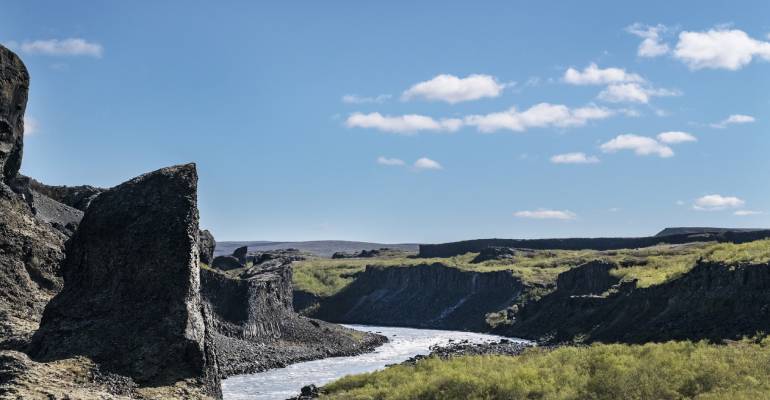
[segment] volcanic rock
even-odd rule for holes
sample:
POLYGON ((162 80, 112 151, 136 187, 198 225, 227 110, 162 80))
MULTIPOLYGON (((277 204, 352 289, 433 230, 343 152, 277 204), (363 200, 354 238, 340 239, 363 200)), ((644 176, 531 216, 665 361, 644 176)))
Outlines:
POLYGON ((29 75, 25 66, 18 56, 0 44, 0 90, 0 129, 0 180, 8 184, 17 174, 21 165, 23 149, 24 117, 27 102, 29 85, 29 75))
POLYGON ((238 248, 233 252, 232 256, 236 258, 240 264, 246 264, 246 257, 248 250, 247 246, 243 246, 238 248))
POLYGON ((218 256, 213 259, 211 266, 218 269, 226 271, 233 269, 242 268, 243 266, 238 260, 238 259, 232 256, 218 256))
POLYGON ((210 231, 206 230, 201 230, 199 234, 199 238, 200 242, 199 244, 200 250, 200 262, 205 263, 203 264, 211 265, 214 258, 213 254, 216 246, 216 242, 213 236, 210 231))
POLYGON ((87 356, 101 365, 105 370, 132 378, 140 385, 167 385, 182 380, 197 380, 212 396, 221 396, 218 378, 218 367, 206 321, 211 316, 201 300, 200 289, 198 242, 197 175, 194 163, 166 168, 138 177, 102 193, 88 207, 79 229, 71 240, 64 265, 64 288, 46 307, 40 328, 33 338, 29 353, 39 360, 54 360, 79 355, 87 356))

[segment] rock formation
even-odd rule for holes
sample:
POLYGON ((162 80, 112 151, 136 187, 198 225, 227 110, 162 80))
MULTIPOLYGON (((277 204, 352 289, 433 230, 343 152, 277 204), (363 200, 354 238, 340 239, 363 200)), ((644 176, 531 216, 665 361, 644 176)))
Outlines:
POLYGON ((24 114, 26 107, 30 80, 27 70, 21 60, 11 51, 0 45, 0 96, 0 179, 7 184, 16 176, 20 168, 23 150, 24 114))
POLYGON ((482 248, 478 256, 475 257, 472 261, 472 263, 478 263, 490 260, 497 260, 512 259, 516 254, 516 250, 512 248, 506 247, 491 246, 482 248))
POLYGON ((331 297, 320 299, 315 309, 308 302, 311 297, 300 292, 294 295, 300 302, 297 308, 304 309, 311 307, 310 316, 334 322, 405 326, 483 331, 488 329, 485 319, 486 314, 508 308, 524 291, 523 283, 509 271, 481 272, 464 271, 437 263, 406 267, 391 267, 369 266, 347 287, 331 297))
POLYGON ((225 271, 235 269, 242 268, 243 266, 238 259, 232 256, 216 256, 212 261, 211 266, 216 269, 225 270, 225 271))
POLYGON ((38 359, 49 360, 86 355, 110 371, 133 378, 138 384, 163 385, 186 379, 197 379, 213 395, 219 395, 217 364, 206 323, 209 316, 201 300, 198 261, 198 244, 197 173, 193 164, 166 168, 141 176, 106 191, 97 197, 88 208, 80 226, 69 246, 64 266, 64 288, 46 307, 40 328, 33 338, 30 354, 38 359))
POLYGON ((228 276, 214 269, 201 269, 202 295, 212 311, 214 325, 213 336, 222 376, 259 371, 287 365, 294 362, 334 356, 351 355, 369 351, 386 340, 382 336, 354 331, 334 324, 298 316, 293 310, 291 282, 292 278, 291 259, 278 257, 253 266, 236 277, 228 276))
POLYGON ((244 264, 246 264, 246 256, 248 252, 248 248, 247 246, 243 246, 238 248, 233 251, 232 256, 237 259, 239 263, 244 264))
POLYGON ((213 235, 207 230, 201 230, 199 234, 200 262, 207 265, 211 265, 214 258, 213 254, 216 246, 216 242, 213 235))

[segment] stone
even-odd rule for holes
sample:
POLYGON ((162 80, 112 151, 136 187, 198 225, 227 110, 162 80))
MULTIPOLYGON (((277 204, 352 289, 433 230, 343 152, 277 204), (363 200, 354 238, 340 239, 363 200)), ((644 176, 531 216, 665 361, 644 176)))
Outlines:
POLYGON ((0 179, 7 184, 15 177, 20 169, 23 151, 24 121, 24 114, 26 107, 30 80, 28 72, 25 66, 18 56, 8 49, 0 45, 0 179))
POLYGON ((244 267, 239 261, 239 260, 232 256, 216 256, 212 261, 211 267, 225 271, 240 268, 244 267))
POLYGON ((210 231, 206 230, 202 230, 199 232, 200 262, 208 265, 212 264, 214 258, 213 254, 216 246, 216 242, 213 236, 210 231))
POLYGON ((247 246, 243 246, 238 248, 233 252, 232 256, 236 258, 239 262, 241 264, 245 264, 246 262, 246 256, 248 251, 248 247, 247 246))
POLYGON ((30 348, 30 355, 37 360, 46 361, 81 355, 94 360, 106 371, 130 377, 140 385, 167 385, 183 380, 197 380, 212 396, 221 397, 218 367, 209 330, 211 314, 200 297, 199 240, 197 197, 197 173, 194 163, 166 168, 140 176, 102 193, 89 206, 78 230, 70 241, 64 266, 64 288, 46 307, 39 330, 35 333, 30 348))

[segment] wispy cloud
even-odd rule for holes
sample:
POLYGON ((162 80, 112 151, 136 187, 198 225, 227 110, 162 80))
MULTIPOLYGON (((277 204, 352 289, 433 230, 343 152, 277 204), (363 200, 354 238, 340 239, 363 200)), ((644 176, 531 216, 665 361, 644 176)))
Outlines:
POLYGON ((440 163, 436 161, 426 157, 422 157, 415 161, 413 165, 415 169, 422 170, 440 170, 444 168, 440 163))
POLYGON ((514 216, 521 218, 536 219, 545 219, 568 220, 574 220, 577 216, 576 214, 568 210, 537 209, 538 210, 532 210, 518 211, 514 213, 514 216))
POLYGON ((661 40, 661 35, 668 30, 664 25, 660 24, 654 26, 646 25, 640 23, 636 23, 627 27, 626 31, 643 39, 637 50, 637 55, 641 57, 657 57, 669 53, 670 49, 668 45, 661 40))
POLYGON ((570 108, 564 105, 545 103, 540 103, 520 112, 514 106, 506 111, 487 114, 467 116, 464 120, 465 124, 476 127, 481 132, 488 133, 503 129, 520 132, 532 128, 558 127, 560 128, 577 127, 585 125, 592 120, 599 120, 608 118, 615 114, 613 110, 592 105, 578 108, 570 108))
POLYGON ((555 155, 550 158, 550 162, 557 164, 587 164, 598 163, 599 159, 595 156, 589 156, 584 153, 580 152, 574 152, 568 153, 555 155))
POLYGON ((624 69, 611 67, 602 69, 596 63, 592 63, 581 71, 574 68, 568 68, 563 77, 564 82, 575 85, 603 85, 617 83, 624 83, 635 82, 637 83, 644 82, 644 79, 638 74, 628 72, 624 69))
POLYGON ((693 208, 697 210, 708 211, 714 211, 729 208, 735 208, 742 207, 745 203, 745 201, 735 196, 723 196, 719 194, 711 194, 700 197, 693 202, 693 208))
POLYGON ((390 158, 382 156, 381 156, 377 158, 377 163, 381 165, 392 166, 404 166, 405 164, 406 163, 402 160, 397 158, 390 158))
POLYGON ((26 116, 24 118, 24 135, 33 135, 39 132, 40 126, 39 122, 36 119, 26 116))
POLYGON ((380 104, 385 102, 392 98, 392 96, 388 94, 382 94, 372 97, 361 96, 354 94, 347 94, 342 97, 342 102, 348 104, 358 104, 375 103, 380 104))
POLYGON ((443 101, 452 104, 461 102, 477 100, 482 98, 493 97, 498 97, 506 86, 505 84, 499 83, 495 77, 488 75, 473 74, 463 78, 447 74, 441 74, 427 81, 421 82, 414 85, 402 94, 402 100, 406 101, 417 98, 433 101, 443 101))
POLYGON ((696 32, 684 31, 679 34, 679 40, 674 51, 674 57, 683 62, 692 70, 709 68, 714 69, 738 70, 751 63, 755 56, 770 61, 770 43, 752 38, 743 30, 715 28, 704 32, 696 32))
POLYGON ((686 132, 676 131, 671 131, 667 132, 663 132, 657 135, 657 138, 660 142, 668 144, 675 144, 687 142, 693 142, 697 141, 697 138, 691 134, 686 132))
POLYGON ((644 156, 649 155, 656 155, 662 158, 672 157, 675 154, 671 148, 659 142, 653 138, 631 134, 621 134, 600 146, 602 151, 608 153, 612 153, 624 150, 629 150, 634 152, 635 154, 644 156))
POLYGON ((622 83, 620 84, 612 84, 599 93, 598 97, 602 100, 616 103, 625 102, 648 104, 652 97, 660 97, 679 96, 683 93, 677 90, 658 88, 654 88, 647 85, 643 85, 636 83, 622 83))
POLYGON ((376 129, 384 132, 388 132, 400 134, 414 134, 420 131, 439 131, 452 132, 457 130, 463 125, 462 120, 453 118, 436 120, 427 116, 415 114, 411 114, 396 116, 384 116, 377 112, 366 114, 357 112, 350 115, 347 119, 345 123, 347 127, 352 128, 356 127, 376 129))
POLYGON ((755 122, 755 118, 753 116, 740 114, 734 114, 721 121, 717 123, 713 123, 708 126, 713 127, 711 128, 721 129, 725 128, 729 125, 740 124, 746 124, 755 122))
POLYGON ((738 210, 733 213, 733 214, 737 216, 748 216, 764 214, 764 212, 762 211, 748 210, 738 210))
POLYGON ((89 41, 79 38, 69 38, 67 39, 51 39, 45 40, 25 41, 21 43, 20 47, 23 52, 30 54, 38 54, 54 56, 89 56, 99 58, 103 56, 103 48, 101 44, 89 41))

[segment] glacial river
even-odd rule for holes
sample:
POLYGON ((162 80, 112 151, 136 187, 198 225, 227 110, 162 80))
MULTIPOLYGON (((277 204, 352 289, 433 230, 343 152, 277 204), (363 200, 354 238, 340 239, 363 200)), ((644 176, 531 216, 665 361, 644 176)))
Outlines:
POLYGON ((345 325, 351 328, 363 331, 376 332, 388 337, 391 341, 379 347, 373 352, 353 357, 337 357, 294 364, 287 367, 254 374, 233 376, 222 381, 224 400, 284 400, 299 393, 302 387, 309 384, 323 385, 347 375, 375 371, 383 368, 387 365, 402 362, 415 355, 428 354, 431 346, 439 344, 447 344, 450 340, 459 341, 466 340, 476 343, 492 342, 497 341, 503 337, 468 332, 354 325, 345 325))

